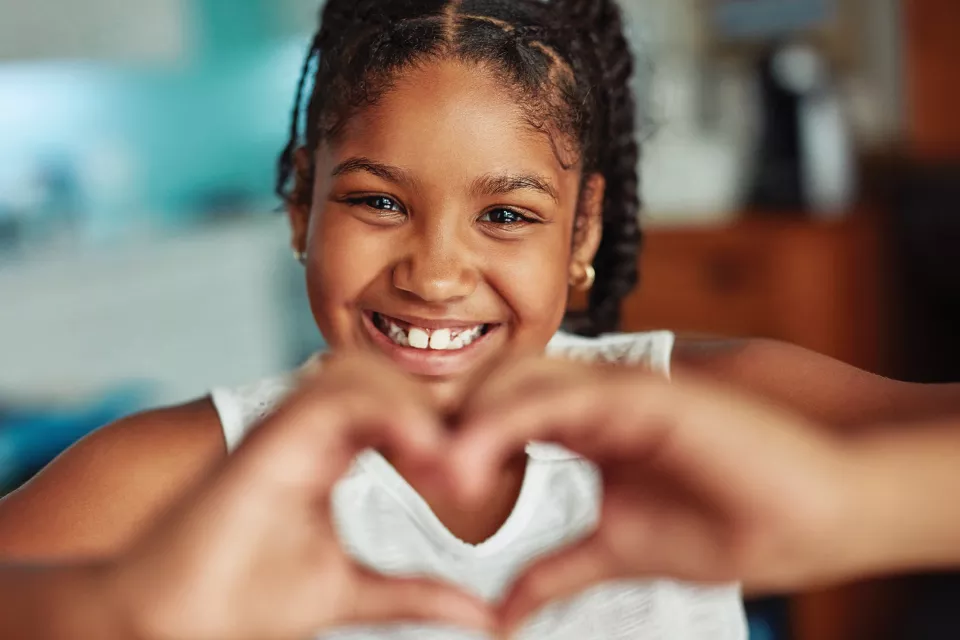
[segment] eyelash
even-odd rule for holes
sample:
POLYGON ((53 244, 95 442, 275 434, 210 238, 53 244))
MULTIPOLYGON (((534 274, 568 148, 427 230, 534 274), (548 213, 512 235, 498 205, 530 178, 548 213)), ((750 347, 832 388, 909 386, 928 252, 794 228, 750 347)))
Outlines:
POLYGON ((384 196, 365 196, 344 199, 346 203, 351 206, 364 206, 379 212, 388 213, 405 213, 402 207, 391 198, 384 196), (378 201, 381 203, 386 202, 391 204, 397 209, 391 209, 374 206, 373 203, 378 201))
MULTIPOLYGON (((513 209, 501 207, 487 211, 480 217, 480 221, 507 230, 515 230, 530 224, 537 224, 541 221, 513 209), (518 219, 511 222, 497 223, 486 219, 496 213, 505 213, 518 219)), ((345 199, 346 203, 351 206, 362 206, 367 207, 377 212, 384 217, 406 213, 401 205, 391 198, 386 196, 375 195, 377 196, 367 196, 345 199), (375 203, 393 205, 394 209, 376 206, 375 203)))
POLYGON ((529 224, 535 224, 539 222, 531 217, 509 208, 499 208, 488 211, 481 216, 480 220, 508 230, 520 228, 529 224), (492 221, 484 220, 496 213, 503 213, 508 214, 517 218, 514 222, 498 223, 492 221))

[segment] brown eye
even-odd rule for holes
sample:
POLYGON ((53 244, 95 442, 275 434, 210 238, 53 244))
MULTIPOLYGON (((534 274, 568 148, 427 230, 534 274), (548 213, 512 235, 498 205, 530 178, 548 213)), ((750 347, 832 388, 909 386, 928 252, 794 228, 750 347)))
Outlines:
POLYGON ((402 212, 400 205, 390 198, 383 196, 370 196, 361 198, 353 199, 347 201, 352 205, 356 206, 361 205, 366 206, 381 211, 402 212))
POLYGON ((534 222, 530 218, 510 209, 496 209, 486 213, 481 217, 481 221, 497 225, 508 226, 512 226, 534 222))

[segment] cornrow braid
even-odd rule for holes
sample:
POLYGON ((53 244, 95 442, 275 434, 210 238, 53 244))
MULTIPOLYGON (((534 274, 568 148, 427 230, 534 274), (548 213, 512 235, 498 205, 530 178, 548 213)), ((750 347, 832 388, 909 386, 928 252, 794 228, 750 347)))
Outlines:
POLYGON ((295 170, 295 155, 300 139, 300 116, 305 86, 310 67, 320 50, 323 31, 316 34, 311 42, 309 50, 302 66, 301 74, 298 82, 291 119, 290 136, 289 141, 280 154, 278 161, 278 174, 276 188, 278 193, 284 192, 286 186, 295 170))
POLYGON ((587 336, 613 331, 618 327, 621 302, 636 284, 640 236, 635 102, 630 83, 633 61, 618 6, 611 0, 328 0, 321 13, 321 26, 313 40, 302 69, 293 111, 290 138, 278 161, 277 193, 289 203, 309 205, 317 147, 324 141, 334 141, 355 111, 380 100, 403 70, 416 63, 446 57, 487 64, 517 90, 528 121, 537 128, 576 141, 585 182, 591 173, 603 174, 606 184, 603 215, 603 238, 594 263, 598 275, 585 313, 568 318, 568 328, 587 336), (309 164, 300 173, 294 156, 303 147, 309 164), (306 89, 315 62, 311 90, 306 89))
POLYGON ((600 81, 597 86, 600 94, 597 101, 601 108, 597 114, 599 134, 602 143, 597 160, 599 170, 606 179, 603 220, 603 237, 594 262, 596 281, 590 293, 585 327, 578 327, 581 333, 603 333, 615 330, 619 324, 621 303, 638 283, 638 258, 642 237, 639 221, 640 206, 638 165, 640 149, 637 140, 636 103, 630 83, 634 70, 634 59, 626 36, 620 8, 611 0, 570 0, 567 7, 570 23, 587 25, 588 49, 593 52, 595 68, 600 81))

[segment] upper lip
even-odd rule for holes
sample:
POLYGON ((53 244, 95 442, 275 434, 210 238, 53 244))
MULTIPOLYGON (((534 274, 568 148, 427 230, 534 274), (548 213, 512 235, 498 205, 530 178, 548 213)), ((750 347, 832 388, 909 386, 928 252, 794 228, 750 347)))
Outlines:
POLYGON ((409 315, 404 315, 380 312, 374 312, 385 317, 398 320, 414 327, 431 330, 444 329, 469 329, 491 323, 473 321, 454 318, 431 319, 409 315))

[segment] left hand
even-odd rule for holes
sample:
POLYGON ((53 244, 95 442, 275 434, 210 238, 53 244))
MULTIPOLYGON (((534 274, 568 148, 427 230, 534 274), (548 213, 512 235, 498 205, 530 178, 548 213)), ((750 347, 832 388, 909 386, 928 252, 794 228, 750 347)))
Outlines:
POLYGON ((206 480, 106 568, 106 592, 115 598, 129 629, 122 637, 204 640, 289 640, 344 626, 401 621, 427 621, 483 629, 493 626, 486 604, 444 581, 383 576, 354 562, 341 548, 331 512, 332 491, 361 449, 382 445, 414 467, 431 468, 445 451, 447 438, 440 420, 421 398, 416 385, 380 359, 363 356, 348 356, 329 360, 324 367, 305 376, 299 389, 249 435, 236 453, 221 463, 206 480))
POLYGON ((628 578, 668 577, 710 584, 742 580, 758 590, 777 591, 849 573, 859 551, 853 546, 835 546, 852 498, 849 493, 851 470, 845 447, 802 419, 710 384, 685 379, 675 385, 637 369, 537 359, 505 365, 479 386, 463 411, 463 431, 448 465, 464 499, 475 499, 485 494, 502 463, 531 440, 559 443, 598 463, 603 475, 604 495, 599 528, 588 539, 533 564, 504 599, 502 617, 508 629, 551 600, 572 595, 595 583, 628 578))

